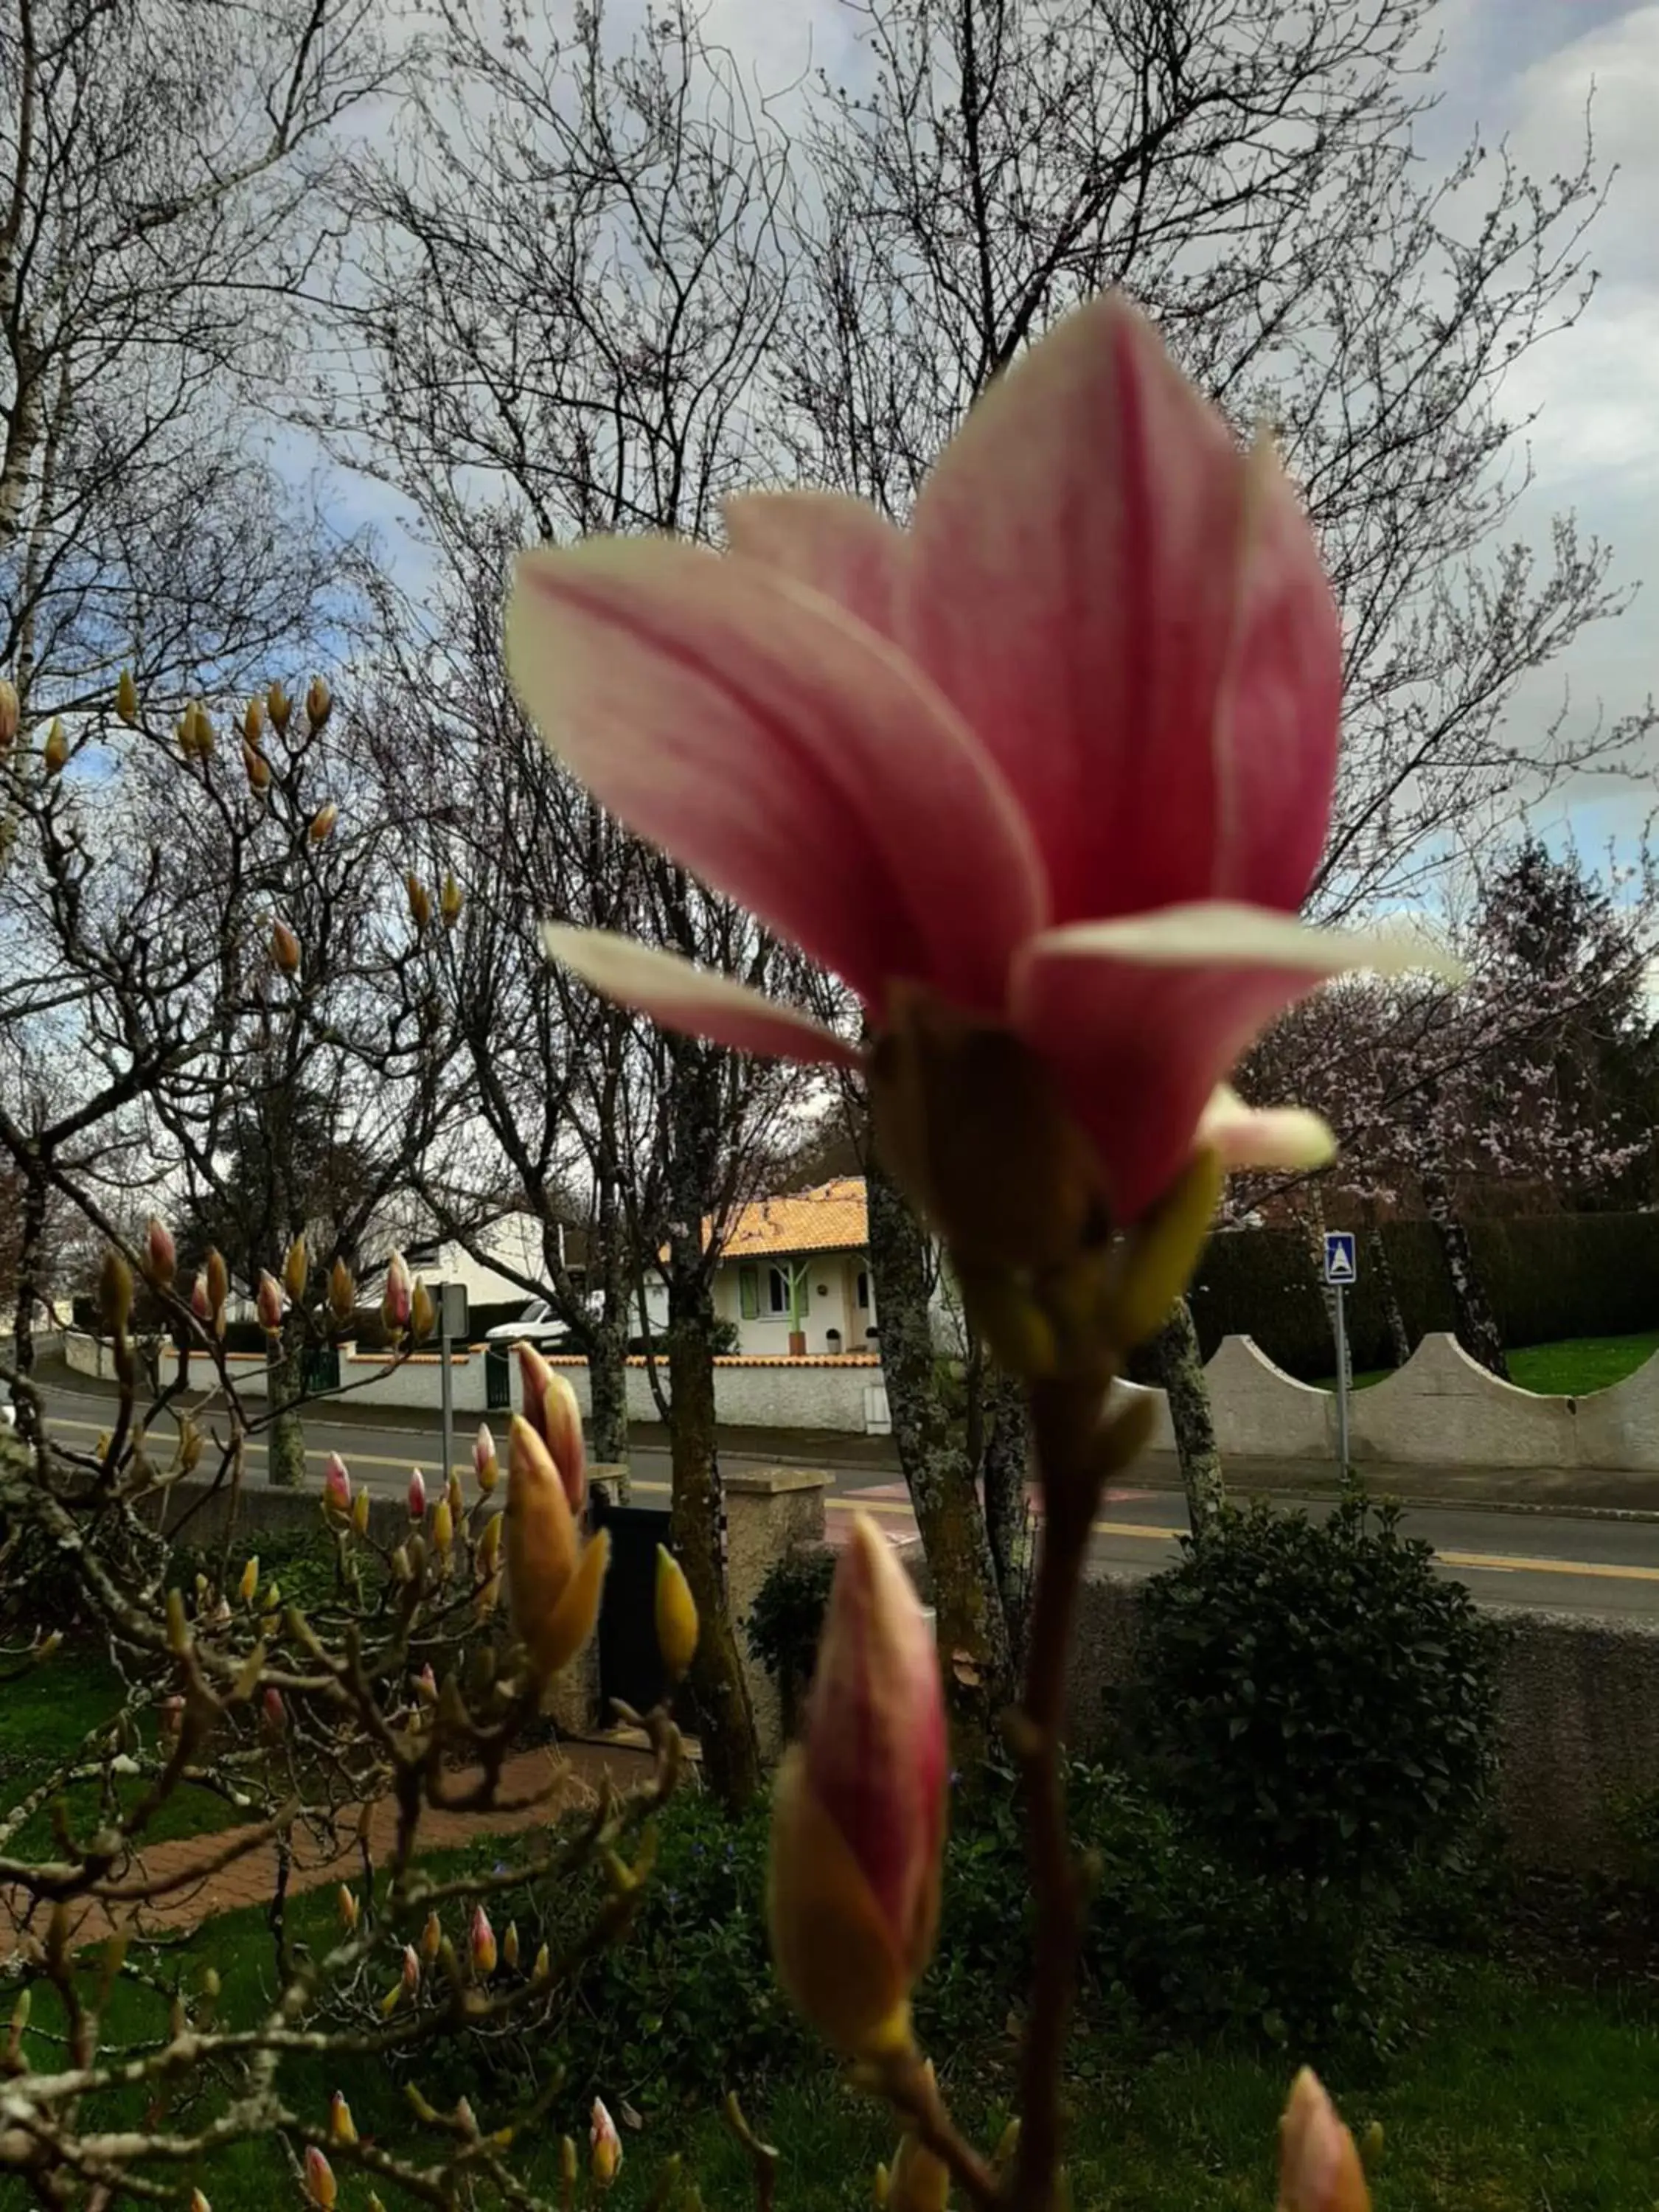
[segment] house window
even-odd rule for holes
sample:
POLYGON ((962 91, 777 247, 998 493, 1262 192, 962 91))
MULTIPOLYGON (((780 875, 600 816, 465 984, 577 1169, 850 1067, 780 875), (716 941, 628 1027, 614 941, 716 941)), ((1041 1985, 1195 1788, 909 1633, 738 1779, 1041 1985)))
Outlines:
POLYGON ((757 1318, 759 1311, 758 1270, 754 1265, 743 1265, 738 1269, 738 1297, 740 1318, 749 1320, 757 1318))
POLYGON ((866 1270, 859 1270, 856 1279, 856 1304, 860 1310, 869 1310, 870 1295, 869 1275, 866 1270))
POLYGON ((789 1276, 784 1269, 773 1266, 768 1269, 769 1312, 774 1316, 788 1315, 792 1310, 789 1276))

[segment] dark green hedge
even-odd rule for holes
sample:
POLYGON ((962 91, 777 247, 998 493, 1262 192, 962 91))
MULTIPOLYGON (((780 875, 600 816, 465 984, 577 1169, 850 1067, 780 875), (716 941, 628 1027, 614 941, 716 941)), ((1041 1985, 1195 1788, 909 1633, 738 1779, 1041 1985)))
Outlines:
MULTIPOLYGON (((1659 1329, 1659 1213, 1605 1213, 1473 1218, 1468 1225, 1475 1255, 1508 1345, 1659 1329)), ((1249 1334, 1267 1354, 1292 1374, 1310 1381, 1328 1376, 1335 1365, 1329 1322, 1310 1242, 1293 1230, 1238 1231, 1212 1237, 1201 1258, 1191 1295, 1194 1320, 1206 1358, 1227 1334, 1249 1334)), ((1408 1335, 1414 1344, 1425 1334, 1455 1328, 1450 1282, 1433 1226, 1426 1221, 1396 1221, 1382 1230, 1408 1335)), ((1361 1370, 1390 1365, 1392 1356, 1372 1253, 1361 1235, 1359 1281, 1346 1303, 1354 1366, 1361 1370)))

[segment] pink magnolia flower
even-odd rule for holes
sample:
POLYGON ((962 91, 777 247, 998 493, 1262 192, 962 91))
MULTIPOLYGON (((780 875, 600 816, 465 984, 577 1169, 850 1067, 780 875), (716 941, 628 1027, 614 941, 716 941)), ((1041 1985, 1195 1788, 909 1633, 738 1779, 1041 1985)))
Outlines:
POLYGON ((269 1272, 261 1270, 256 1301, 258 1320, 267 1333, 275 1334, 281 1330, 283 1310, 283 1296, 282 1287, 269 1272))
POLYGON ((348 1468, 342 1456, 336 1451, 331 1451, 325 1462, 324 1482, 324 1500, 325 1508, 341 1515, 349 1514, 352 1500, 351 1484, 348 1468))
POLYGON ((389 1331, 399 1331, 410 1323, 413 1300, 413 1279, 403 1253, 395 1251, 388 1262, 381 1308, 383 1322, 389 1331))
POLYGON ((481 1978, 487 1978, 494 1973, 497 1962, 497 1943, 491 1924, 483 1905, 476 1905, 470 1929, 470 1952, 474 1968, 481 1978))
POLYGON ((306 2191, 311 2203, 323 2212, 332 2212, 337 2201, 337 2184, 327 2157, 317 2145, 307 2145, 304 2159, 304 2173, 306 2191))
POLYGON ((422 1471, 417 1468, 412 1470, 407 1490, 407 1511, 411 1521, 419 1522, 424 1519, 427 1504, 426 1489, 422 1471))
POLYGON ((856 2056, 900 2031, 912 1985, 930 1957, 937 1921, 945 1830, 948 1753, 943 1695, 934 1635, 908 1576, 872 1520, 859 1513, 836 1570, 809 1698, 803 1741, 780 1768, 772 1828, 769 1912, 780 1976, 801 2010, 836 2046, 856 2056))
MULTIPOLYGON (((990 388, 939 462, 903 530, 860 502, 811 492, 744 496, 726 505, 727 553, 656 538, 599 539, 522 558, 507 620, 511 672, 548 742, 606 808, 847 981, 878 1032, 891 1021, 896 986, 1011 1030, 1054 1073, 1073 1119, 1092 1139, 1106 1197, 1119 1220, 1136 1218, 1174 1178, 1200 1133, 1231 1164, 1311 1164, 1328 1155, 1329 1134, 1311 1115, 1249 1112, 1222 1082, 1249 1041, 1287 1004, 1344 968, 1423 964, 1424 951, 1304 929, 1295 919, 1326 840, 1337 754, 1342 629, 1312 532, 1267 441, 1247 452, 1170 361, 1152 326, 1121 297, 1105 296, 1070 316, 990 388)), ((760 1054, 845 1062, 848 1044, 793 1010, 652 948, 562 927, 546 931, 548 949, 596 988, 677 1026, 760 1054)))
POLYGON ((590 2113, 590 2140, 591 2169, 595 2185, 601 2190, 608 2188, 615 2179, 623 2159, 620 2136, 604 2101, 595 2097, 590 2113))
POLYGON ((1340 2121, 1325 2090, 1311 2070, 1304 2067, 1296 2077, 1280 2126, 1279 2205, 1281 2212, 1369 2212, 1370 2197, 1360 2158, 1349 2130, 1340 2121))
POLYGON ((476 1476, 482 1492, 487 1495, 495 1491, 499 1477, 499 1463, 493 1434, 487 1423, 481 1423, 476 1435, 473 1450, 473 1462, 476 1476))
POLYGON ((155 1282, 164 1289, 171 1284, 176 1269, 176 1246, 172 1234, 158 1218, 151 1216, 147 1225, 147 1259, 149 1273, 155 1282))

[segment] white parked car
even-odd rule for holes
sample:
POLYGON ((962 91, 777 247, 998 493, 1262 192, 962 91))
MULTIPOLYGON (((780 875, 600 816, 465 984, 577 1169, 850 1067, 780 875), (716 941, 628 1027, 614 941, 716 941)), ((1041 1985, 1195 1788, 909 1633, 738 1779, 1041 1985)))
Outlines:
POLYGON ((544 1342, 565 1334, 565 1327, 546 1300, 532 1300, 518 1318, 495 1325, 486 1332, 485 1342, 510 1342, 522 1340, 544 1342))

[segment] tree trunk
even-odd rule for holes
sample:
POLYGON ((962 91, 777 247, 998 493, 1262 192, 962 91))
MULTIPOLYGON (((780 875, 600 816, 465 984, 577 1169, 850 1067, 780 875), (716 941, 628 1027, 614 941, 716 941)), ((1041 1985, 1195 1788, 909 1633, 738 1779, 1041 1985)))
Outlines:
POLYGON ((927 1291, 927 1250, 925 1231, 873 1156, 866 1170, 870 1252, 879 1326, 879 1345, 896 1449, 916 1516, 931 1578, 939 1648, 961 1759, 982 1758, 997 1715, 1012 1692, 1012 1656, 991 1544, 968 1455, 954 1436, 937 1383, 927 1291))
POLYGON ((591 1395, 590 1444, 594 1460, 617 1465, 625 1470, 618 1481, 618 1503, 629 1503, 629 1485, 626 1473, 629 1447, 629 1429, 627 1395, 627 1333, 625 1326, 606 1320, 594 1328, 586 1346, 591 1395))
POLYGON ((698 1610, 701 1631, 689 1682, 698 1715, 704 1774, 719 1801, 729 1810, 740 1811, 752 1801, 761 1786, 761 1763, 752 1711, 731 1618, 726 1583, 721 1488, 718 1466, 713 1357, 713 1309, 698 1254, 687 1255, 687 1266, 671 1260, 668 1361, 671 1396, 672 1540, 698 1610))
POLYGON ((1167 1396, 1192 1534, 1200 1539, 1225 1504, 1224 1482, 1200 1347, 1188 1304, 1183 1297, 1160 1332, 1130 1357, 1129 1377, 1137 1382, 1162 1389, 1167 1396))
POLYGON ((267 1480, 274 1486, 293 1489, 304 1487, 307 1472, 304 1428, 299 1408, 302 1395, 302 1347, 287 1334, 270 1346, 267 1359, 267 1387, 270 1419, 267 1436, 267 1480))
MULTIPOLYGON (((34 1364, 33 1312, 40 1293, 47 1207, 47 1187, 44 1176, 20 1162, 24 1177, 15 1291, 13 1366, 21 1378, 29 1378, 34 1364)), ((19 1430, 28 1442, 38 1442, 33 1399, 24 1393, 15 1407, 19 1430)))
POLYGON ((1030 1417, 1024 1391, 1018 1381, 988 1364, 981 1377, 982 1443, 980 1458, 987 1528, 1013 1668, 1017 1672, 1023 1668, 1033 1578, 1036 1522, 1028 1503, 1027 1485, 1030 1460, 1030 1417))
POLYGON ((1436 1229, 1452 1286, 1458 1340, 1469 1355, 1500 1379, 1510 1380, 1501 1333, 1480 1277, 1466 1228, 1455 1212, 1449 1187, 1437 1172, 1419 1176, 1426 1210, 1436 1229))
POLYGON ((1405 1366, 1413 1348, 1407 1328, 1386 1240, 1372 1206, 1365 1208, 1366 1229, 1364 1245, 1366 1261, 1375 1279, 1382 1305, 1395 1368, 1405 1366))

